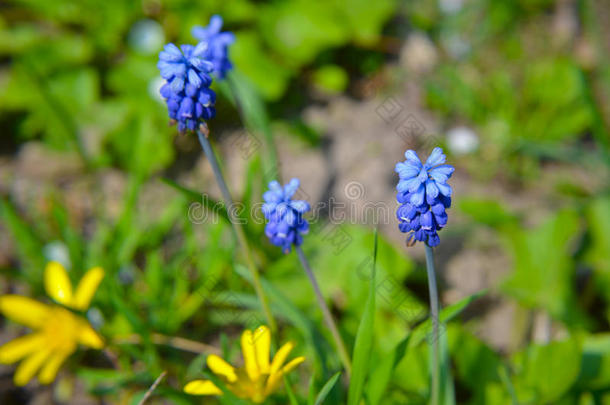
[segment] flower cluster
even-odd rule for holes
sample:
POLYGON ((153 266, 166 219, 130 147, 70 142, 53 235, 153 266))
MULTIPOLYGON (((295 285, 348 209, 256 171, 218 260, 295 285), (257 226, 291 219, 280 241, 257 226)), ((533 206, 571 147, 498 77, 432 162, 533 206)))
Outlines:
POLYGON ((209 74, 213 69, 213 64, 204 58, 208 47, 207 43, 202 42, 196 46, 188 45, 182 45, 180 49, 172 43, 166 45, 159 55, 159 61, 157 65, 163 78, 167 81, 161 88, 160 93, 166 101, 170 119, 176 120, 180 132, 195 130, 199 124, 214 117, 215 113, 214 105, 215 101, 215 94, 210 88, 212 80, 209 74))
POLYGON ((308 232, 309 227, 309 223, 303 218, 303 214, 311 209, 308 202, 301 200, 291 200, 300 185, 299 179, 293 178, 290 182, 283 187, 276 181, 269 182, 269 190, 264 193, 263 198, 265 202, 261 208, 265 218, 269 220, 264 231, 272 244, 282 247, 283 253, 290 253, 292 245, 300 246, 303 240, 302 235, 308 232))
POLYGON ((400 222, 399 227, 401 232, 409 233, 407 240, 408 245, 412 245, 417 241, 425 242, 430 247, 436 246, 441 242, 437 232, 446 225, 448 218, 445 210, 450 207, 452 190, 447 181, 454 171, 454 167, 445 163, 446 157, 441 148, 436 147, 423 165, 414 150, 409 150, 405 152, 406 161, 397 163, 395 170, 399 176, 399 181, 397 187, 397 200, 401 204, 397 211, 397 216, 400 222))
POLYGON ((223 22, 221 16, 213 16, 208 27, 197 26, 193 28, 193 35, 199 42, 196 46, 190 45, 183 45, 179 48, 170 42, 159 55, 158 67, 162 76, 166 81, 159 92, 166 101, 170 118, 178 123, 179 132, 193 131, 206 120, 213 118, 215 114, 215 94, 210 88, 212 81, 211 72, 219 79, 223 79, 232 66, 228 56, 228 48, 234 41, 234 35, 229 32, 220 32, 223 22))
POLYGON ((193 27, 192 34, 198 41, 209 44, 204 54, 204 59, 212 62, 214 75, 218 79, 223 79, 228 71, 232 69, 232 64, 229 59, 228 54, 228 48, 235 40, 234 34, 230 32, 220 32, 223 24, 222 17, 215 15, 211 18, 208 27, 197 26, 193 27))
POLYGON ((53 381, 63 363, 77 348, 78 344, 100 349, 104 345, 102 339, 84 318, 69 310, 83 311, 87 309, 94 294, 104 275, 103 269, 97 267, 89 270, 82 279, 73 294, 71 283, 65 270, 58 262, 50 262, 45 269, 45 288, 50 297, 63 306, 57 305, 47 305, 23 296, 15 295, 5 295, 0 298, 0 311, 8 318, 33 329, 34 333, 18 338, 0 347, 0 364, 11 364, 23 359, 13 376, 16 385, 23 386, 37 374, 40 383, 47 384, 53 381))
MULTIPOLYGON (((280 347, 270 363, 270 352, 271 334, 269 329, 265 326, 261 326, 253 332, 249 330, 244 331, 241 337, 241 346, 244 363, 243 368, 237 369, 217 355, 209 355, 206 360, 208 367, 225 385, 230 391, 240 398, 249 399, 256 403, 263 403, 267 397, 275 392, 283 381, 283 376, 292 370, 304 361, 305 357, 297 357, 284 364, 295 344, 289 342, 280 347)), ((188 383, 184 388, 185 393, 195 395, 222 395, 222 391, 211 380, 195 380, 188 383)))

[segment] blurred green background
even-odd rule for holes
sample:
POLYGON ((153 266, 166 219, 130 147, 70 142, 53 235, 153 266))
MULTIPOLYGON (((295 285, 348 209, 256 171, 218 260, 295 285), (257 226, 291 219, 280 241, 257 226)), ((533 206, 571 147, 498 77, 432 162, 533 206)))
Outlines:
MULTIPOLYGON (((166 42, 193 43, 189 30, 219 13, 237 37, 229 52, 236 68, 226 82, 216 83, 218 115, 209 125, 236 200, 246 204, 240 215, 248 220, 269 179, 301 176, 304 194, 313 204, 333 198, 354 203, 357 220, 332 221, 332 209, 323 210, 304 246, 350 349, 353 344, 370 285, 360 271, 371 263, 374 221, 361 217, 363 203, 384 203, 390 215, 380 226, 376 322, 372 367, 365 388, 366 404, 425 404, 428 396, 428 349, 425 343, 427 289, 421 248, 406 248, 394 221, 394 166, 408 147, 426 156, 435 144, 443 146, 457 170, 452 179, 455 195, 448 226, 437 249, 442 301, 450 320, 444 332, 457 404, 610 404, 610 63, 610 5, 605 1, 552 0, 409 0, 162 1, 26 0, 0 3, 0 289, 44 299, 41 276, 47 260, 62 261, 75 281, 91 266, 102 265, 108 273, 87 316, 117 355, 114 364, 102 353, 84 352, 72 357, 53 387, 13 387, 11 367, 0 367, 0 403, 102 403, 135 404, 163 369, 170 375, 150 403, 202 403, 180 392, 183 383, 200 375, 205 358, 152 342, 154 334, 178 336, 219 346, 232 361, 238 358, 236 339, 241 329, 263 320, 230 227, 219 213, 219 221, 200 220, 206 208, 201 195, 220 196, 194 137, 179 135, 168 123, 166 107, 159 97, 158 53, 166 42), (364 191, 355 201, 345 187, 355 181, 364 191), (144 341, 139 345, 127 344, 119 338, 136 334, 144 341)), ((247 233, 280 326, 280 340, 293 339, 307 362, 290 378, 299 403, 305 403, 310 389, 316 393, 341 366, 294 253, 285 256, 266 241, 262 224, 247 220, 247 233)), ((19 335, 23 328, 2 320, 0 342, 19 335)), ((346 385, 336 384, 325 403, 344 404, 346 385)), ((285 392, 268 402, 286 404, 285 392)))

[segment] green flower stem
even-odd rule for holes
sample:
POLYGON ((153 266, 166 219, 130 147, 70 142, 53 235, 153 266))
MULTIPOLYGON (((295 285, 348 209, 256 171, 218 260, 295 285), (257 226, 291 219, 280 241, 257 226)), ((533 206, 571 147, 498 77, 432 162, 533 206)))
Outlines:
POLYGON ((266 295, 264 293, 260 280, 258 269, 253 258, 243 229, 241 226, 241 222, 232 208, 234 206, 232 198, 220 169, 218 162, 208 138, 208 132, 197 131, 199 141, 206 156, 213 170, 218 185, 221 190, 229 218, 234 230, 241 248, 246 259, 248 267, 252 275, 253 284, 268 322, 270 328, 273 333, 277 330, 275 321, 271 312, 266 295))
POLYGON ((426 260, 426 264, 428 281, 430 300, 430 314, 433 327, 432 355, 433 361, 431 399, 430 404, 435 405, 440 405, 440 368, 439 345, 439 307, 438 290, 437 290, 434 260, 433 249, 429 246, 425 244, 426 260))
POLYGON ((322 311, 325 322, 330 330, 338 350, 339 350, 339 355, 345 367, 348 377, 351 375, 351 362, 347 350, 329 309, 323 297, 320 289, 309 263, 300 246, 296 246, 295 249, 298 255, 300 261, 305 271, 314 290, 317 302, 322 311))

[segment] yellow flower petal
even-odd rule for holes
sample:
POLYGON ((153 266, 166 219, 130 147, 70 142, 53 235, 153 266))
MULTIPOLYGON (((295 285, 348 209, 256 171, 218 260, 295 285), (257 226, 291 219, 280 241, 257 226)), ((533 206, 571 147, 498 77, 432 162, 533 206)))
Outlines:
POLYGON ((49 356, 51 352, 49 348, 43 348, 37 351, 32 354, 19 364, 14 375, 14 381, 15 385, 19 386, 23 386, 27 384, 34 376, 40 368, 44 362, 49 356))
POLYGON ((255 330, 253 335, 256 357, 258 366, 261 373, 265 374, 269 372, 269 363, 270 347, 271 337, 270 330, 265 326, 261 326, 255 330))
POLYGON ((256 381, 260 375, 260 373, 256 359, 255 349, 253 335, 250 330, 245 330, 242 335, 241 339, 241 343, 242 353, 244 360, 244 366, 249 377, 252 381, 256 381))
POLYGON ((295 345, 291 342, 288 342, 282 346, 277 352, 274 357, 270 369, 270 373, 271 375, 278 372, 284 363, 287 357, 295 345))
POLYGON ((16 322, 35 329, 40 328, 50 313, 50 307, 44 304, 26 297, 17 295, 6 295, 0 297, 0 311, 8 318, 16 322))
POLYGON ((92 299, 100 283, 104 277, 104 270, 100 267, 94 267, 87 272, 80 281, 75 292, 72 303, 72 307, 79 310, 86 310, 89 306, 92 299))
POLYGON ((278 371, 271 373, 267 381, 265 389, 265 395, 267 396, 272 394, 278 387, 280 383, 283 376, 292 370, 297 366, 303 362, 306 358, 301 356, 296 358, 292 360, 284 366, 278 371))
POLYGON ((57 262, 49 262, 46 267, 44 276, 45 288, 49 296, 59 303, 69 306, 72 302, 73 297, 72 292, 72 286, 67 273, 63 266, 57 262))
POLYGON ((100 349, 104 347, 104 341, 100 336, 86 321, 82 320, 82 323, 79 329, 78 337, 77 338, 79 343, 90 347, 96 349, 100 349))
POLYGON ((183 389, 185 393, 193 395, 222 395, 222 391, 211 381, 207 380, 195 380, 188 383, 183 389))
POLYGON ((299 365, 305 361, 305 357, 301 356, 295 358, 289 362, 283 367, 282 367, 281 371, 285 374, 291 371, 299 365))
POLYGON ((218 375, 223 376, 231 383, 237 381, 237 376, 234 367, 232 366, 220 357, 213 354, 208 356, 206 360, 207 364, 211 371, 218 375))
POLYGON ((61 366, 64 362, 68 356, 72 354, 72 352, 66 351, 51 354, 49 358, 43 366, 38 378, 41 384, 48 384, 52 382, 55 378, 61 366))
POLYGON ((44 344, 44 337, 40 334, 35 333, 29 335, 23 336, 9 342, 0 347, 0 363, 6 364, 10 364, 15 362, 30 354, 40 347, 44 344))

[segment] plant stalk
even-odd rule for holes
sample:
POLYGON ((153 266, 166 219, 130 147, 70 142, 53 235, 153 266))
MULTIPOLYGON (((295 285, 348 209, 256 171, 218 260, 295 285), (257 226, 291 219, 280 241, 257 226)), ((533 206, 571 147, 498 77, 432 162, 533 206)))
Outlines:
POLYGON ((425 244, 427 274, 430 300, 430 314, 433 327, 432 355, 433 361, 432 380, 431 399, 430 404, 435 405, 440 405, 440 367, 439 344, 439 303, 434 261, 433 249, 429 246, 425 244))
POLYGON ((329 309, 324 299, 314 274, 305 255, 300 246, 295 246, 296 252, 314 290, 317 302, 322 311, 325 322, 330 330, 338 350, 341 359, 345 367, 348 378, 351 374, 351 362, 347 350, 329 309))
POLYGON ((198 129, 197 133, 200 144, 212 168, 217 182, 223 196, 229 218, 243 253, 246 259, 248 267, 252 275, 253 284, 268 322, 270 328, 272 332, 276 332, 276 324, 272 314, 265 294, 262 287, 258 270, 253 258, 243 229, 241 226, 241 222, 233 209, 234 205, 232 198, 225 181, 220 168, 218 162, 208 138, 208 132, 205 133, 198 129))

